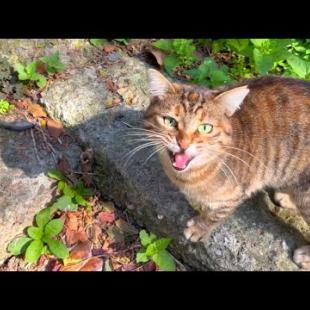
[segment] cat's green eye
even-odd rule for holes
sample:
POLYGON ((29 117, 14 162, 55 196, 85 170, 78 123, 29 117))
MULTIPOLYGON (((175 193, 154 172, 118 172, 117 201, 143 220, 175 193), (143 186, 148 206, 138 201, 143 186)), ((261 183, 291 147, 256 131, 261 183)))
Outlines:
POLYGON ((165 115, 164 120, 165 125, 169 126, 170 127, 175 127, 177 126, 177 122, 174 118, 166 116, 165 115))
POLYGON ((198 132, 203 134, 207 134, 211 132, 213 130, 213 126, 210 124, 201 124, 198 128, 198 132))

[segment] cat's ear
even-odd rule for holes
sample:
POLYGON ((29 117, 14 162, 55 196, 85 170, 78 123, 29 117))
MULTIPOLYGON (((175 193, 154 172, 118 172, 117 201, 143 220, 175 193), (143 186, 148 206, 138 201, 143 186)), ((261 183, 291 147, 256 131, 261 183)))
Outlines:
POLYGON ((149 69, 148 72, 149 89, 152 96, 156 96, 160 97, 164 96, 168 93, 171 92, 175 92, 175 89, 172 83, 158 71, 153 69, 149 69))
POLYGON ((246 86, 238 87, 235 88, 220 94, 214 100, 218 103, 225 107, 226 112, 229 117, 233 115, 241 106, 243 101, 249 92, 247 85, 246 86))

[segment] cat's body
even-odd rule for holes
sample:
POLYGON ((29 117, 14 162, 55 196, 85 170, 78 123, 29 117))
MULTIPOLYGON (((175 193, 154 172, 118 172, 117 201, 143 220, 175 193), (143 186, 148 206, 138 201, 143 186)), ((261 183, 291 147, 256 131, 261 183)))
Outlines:
MULTIPOLYGON (((156 142, 158 147, 164 146, 159 153, 165 171, 171 180, 188 198, 192 205, 197 206, 201 215, 189 221, 184 235, 193 242, 207 237, 214 227, 224 220, 246 199, 254 193, 267 187, 272 187, 280 192, 289 194, 291 202, 297 206, 306 221, 310 224, 310 83, 298 80, 270 76, 251 80, 238 85, 212 90, 186 85, 172 84, 156 71, 150 69, 150 86, 153 97, 152 102, 145 114, 145 128, 149 131, 149 138, 156 142)), ((310 248, 297 249, 294 260, 303 267, 310 267, 310 248)), ((277 194, 276 198, 285 202, 285 195, 277 194)))

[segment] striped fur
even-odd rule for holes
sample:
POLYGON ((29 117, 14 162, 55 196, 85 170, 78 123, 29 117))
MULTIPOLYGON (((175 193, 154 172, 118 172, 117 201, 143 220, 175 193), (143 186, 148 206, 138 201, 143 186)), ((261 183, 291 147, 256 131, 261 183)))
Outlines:
MULTIPOLYGON (((310 82, 273 76, 267 76, 246 81, 237 85, 211 90, 197 86, 168 83, 164 93, 153 96, 150 105, 145 114, 145 129, 163 134, 171 144, 182 145, 184 149, 191 146, 198 148, 212 148, 213 152, 203 157, 199 164, 191 164, 183 171, 178 171, 173 168, 167 149, 159 154, 165 171, 173 183, 175 183, 194 205, 198 205, 201 216, 195 223, 191 220, 185 233, 190 240, 197 241, 209 233, 211 228, 231 214, 238 205, 257 191, 267 187, 271 187, 288 194, 308 223, 310 223, 310 82), (240 107, 232 115, 228 115, 226 107, 217 99, 224 93, 247 84, 249 91, 240 107), (212 123, 215 129, 208 135, 201 135, 196 131, 200 123, 212 123), (167 114, 178 121, 178 128, 166 128, 161 119, 167 114), (201 218, 208 227, 201 222, 201 218)), ((161 84, 165 81, 165 77, 157 75, 152 85, 156 88, 156 78, 161 78, 161 84)))

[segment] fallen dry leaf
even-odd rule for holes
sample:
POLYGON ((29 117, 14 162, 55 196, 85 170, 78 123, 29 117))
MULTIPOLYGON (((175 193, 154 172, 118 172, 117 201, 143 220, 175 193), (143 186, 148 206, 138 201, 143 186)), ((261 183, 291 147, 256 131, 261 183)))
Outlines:
POLYGON ((107 86, 107 89, 111 92, 116 92, 118 90, 118 86, 113 82, 111 78, 107 78, 105 81, 107 86))
POLYGON ((101 222, 110 223, 110 224, 114 222, 115 220, 115 213, 111 212, 103 211, 101 212, 97 215, 97 219, 101 222))
POLYGON ((116 47, 114 45, 110 44, 105 44, 107 45, 104 45, 103 49, 106 53, 110 53, 114 51, 115 51, 116 47))
POLYGON ((144 265, 142 269, 144 271, 156 271, 156 264, 154 262, 150 261, 144 265))
POLYGON ((156 60, 157 64, 161 67, 163 66, 164 59, 166 56, 166 54, 160 50, 157 49, 152 47, 147 47, 145 50, 146 52, 151 54, 152 55, 153 55, 156 60))
POLYGON ((47 117, 47 115, 42 106, 38 104, 34 103, 28 102, 28 106, 27 108, 29 112, 33 115, 33 117, 37 118, 42 117, 47 117))
POLYGON ((37 64, 36 71, 41 74, 46 72, 47 70, 47 65, 44 63, 40 61, 38 61, 37 64))
POLYGON ((79 260, 84 260, 91 257, 92 255, 92 243, 88 240, 87 240, 83 242, 80 242, 74 247, 70 253, 69 257, 64 260, 66 261, 65 265, 69 265, 71 262, 79 260))
POLYGON ((57 164, 57 169, 65 176, 70 176, 71 174, 71 167, 69 161, 64 157, 60 158, 57 164))
POLYGON ((67 229, 65 233, 66 241, 67 244, 70 245, 74 244, 80 241, 82 242, 88 240, 88 237, 85 231, 79 231, 68 229, 67 229))
POLYGON ((122 219, 119 219, 115 221, 116 226, 123 232, 128 235, 133 235, 138 234, 138 230, 132 225, 122 219))
POLYGON ((53 120, 49 118, 47 120, 47 128, 50 135, 51 136, 55 138, 59 138, 64 132, 64 129, 62 123, 58 121, 53 120))
POLYGON ((74 230, 78 230, 79 224, 78 212, 66 212, 66 214, 67 218, 65 222, 65 226, 67 229, 74 230))
POLYGON ((93 257, 88 260, 80 270, 81 271, 102 271, 103 267, 103 262, 102 258, 97 257, 93 257))
POLYGON ((16 107, 19 109, 28 109, 28 105, 30 102, 30 100, 28 99, 25 99, 21 100, 17 100, 15 103, 16 107))

